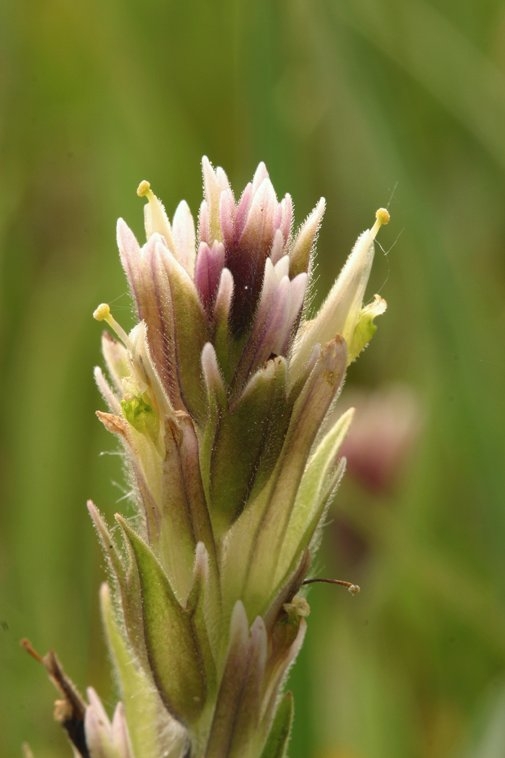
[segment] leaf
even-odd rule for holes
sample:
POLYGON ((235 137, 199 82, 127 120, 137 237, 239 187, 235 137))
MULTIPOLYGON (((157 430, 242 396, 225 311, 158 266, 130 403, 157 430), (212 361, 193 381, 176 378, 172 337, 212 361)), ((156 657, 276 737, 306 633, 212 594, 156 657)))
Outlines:
POLYGON ((243 677, 247 667, 249 633, 247 616, 243 604, 239 601, 235 604, 231 617, 229 643, 211 727, 205 753, 206 758, 222 758, 229 755, 229 745, 232 737, 233 723, 235 719, 239 703, 243 677))
POLYGON ((149 547, 120 516, 116 516, 135 557, 139 575, 141 594, 145 643, 149 662, 153 678, 159 693, 169 712, 183 724, 188 724, 196 720, 205 703, 207 689, 201 652, 191 615, 181 607, 161 566, 149 547))
POLYGON ((241 513, 257 477, 264 481, 271 472, 277 457, 268 450, 280 435, 279 429, 286 425, 282 418, 286 415, 286 363, 283 358, 277 357, 266 362, 265 367, 259 370, 250 381, 235 407, 224 411, 221 419, 217 426, 212 449, 210 477, 210 499, 214 524, 218 534, 222 534, 241 513))
POLYGON ((146 662, 146 657, 143 636, 141 602, 137 572, 131 570, 131 565, 127 567, 127 560, 123 560, 120 554, 115 541, 102 516, 94 504, 88 500, 88 510, 96 530, 106 560, 112 587, 113 597, 116 611, 121 614, 125 629, 131 643, 135 650, 136 654, 142 662, 146 662))
POLYGON ((162 750, 159 735, 169 729, 174 733, 179 732, 181 737, 185 737, 181 726, 173 720, 161 701, 149 678, 136 660, 118 624, 112 605, 108 586, 103 584, 100 595, 102 616, 106 633, 109 650, 112 657, 125 710, 127 723, 134 754, 143 758, 158 758, 162 750))
POLYGON ((338 336, 323 348, 295 403, 282 450, 268 483, 261 491, 254 493, 241 516, 232 527, 227 535, 224 554, 223 596, 230 598, 230 603, 242 596, 251 614, 260 615, 264 613, 275 591, 274 580, 293 505, 315 440, 323 419, 341 386, 346 366, 346 350, 344 341, 338 336))
POLYGON ((308 547, 319 522, 327 500, 327 481, 331 474, 335 470, 337 454, 352 420, 353 408, 342 415, 322 440, 309 461, 300 483, 283 542, 274 583, 281 582, 289 569, 298 558, 301 552, 308 547))
POLYGON ((233 610, 230 623, 230 639, 208 742, 205 753, 206 758, 255 758, 258 753, 257 747, 260 736, 260 720, 262 709, 265 669, 267 664, 268 646, 267 632, 262 618, 257 617, 249 630, 248 622, 244 606, 239 600, 233 610))
POLYGON ((285 758, 287 747, 291 733, 294 714, 294 706, 292 692, 287 692, 283 697, 278 706, 268 737, 266 744, 261 754, 261 758, 285 758))

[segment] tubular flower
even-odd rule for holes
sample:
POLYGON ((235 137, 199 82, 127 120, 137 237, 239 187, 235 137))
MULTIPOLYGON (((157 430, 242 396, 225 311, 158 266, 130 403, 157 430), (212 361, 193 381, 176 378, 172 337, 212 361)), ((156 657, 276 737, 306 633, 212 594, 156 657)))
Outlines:
POLYGON ((107 560, 110 580, 101 593, 104 623, 123 701, 111 724, 103 717, 96 696, 91 691, 85 726, 91 756, 275 758, 285 755, 292 717, 292 696, 282 693, 287 672, 302 645, 309 609, 302 587, 319 541, 321 523, 344 469, 337 453, 353 416, 350 410, 335 421, 332 410, 348 365, 372 338, 374 317, 386 309, 382 298, 362 306, 373 257, 375 235, 390 214, 379 209, 374 227, 362 233, 322 308, 312 320, 305 315, 316 239, 325 208, 323 198, 296 232, 293 227, 293 203, 289 194, 279 201, 263 163, 237 201, 223 170, 203 159, 204 196, 196 227, 185 201, 178 206, 171 220, 145 180, 137 190, 145 200, 146 242, 142 245, 122 219, 117 226, 118 246, 139 321, 128 335, 115 320, 108 305, 101 304, 93 315, 111 328, 102 338, 107 378, 98 367, 94 376, 109 409, 97 416, 124 446, 135 506, 134 518, 116 516, 117 526, 112 532, 94 505, 88 506, 107 560))

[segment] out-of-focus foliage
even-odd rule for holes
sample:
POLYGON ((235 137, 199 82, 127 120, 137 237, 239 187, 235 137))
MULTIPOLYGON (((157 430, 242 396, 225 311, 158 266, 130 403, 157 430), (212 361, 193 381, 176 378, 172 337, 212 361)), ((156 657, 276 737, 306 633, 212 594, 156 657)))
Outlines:
POLYGON ((200 195, 199 159, 202 153, 226 168, 235 186, 243 184, 259 160, 265 160, 278 191, 293 190, 299 219, 325 194, 329 205, 319 244, 319 298, 329 287, 357 233, 372 222, 375 207, 389 203, 393 221, 382 234, 373 287, 388 299, 389 309, 370 348, 351 371, 347 387, 378 388, 401 380, 415 397, 423 422, 395 481, 373 487, 355 472, 341 487, 327 534, 320 575, 346 577, 363 585, 358 598, 321 584, 310 589, 312 612, 307 643, 293 676, 297 713, 291 758, 498 758, 505 754, 505 576, 504 357, 505 291, 505 8, 501 0, 430 0, 256 0, 137 2, 130 0, 21 3, 8 0, 0 5, 0 206, 2 379, 0 557, 0 755, 16 756, 25 738, 40 758, 69 755, 63 736, 50 718, 53 693, 42 671, 17 646, 25 634, 42 651, 54 647, 80 687, 92 682, 106 701, 111 690, 96 603, 103 567, 83 502, 91 496, 109 513, 128 506, 120 464, 111 441, 92 414, 101 405, 91 378, 91 366, 99 361, 99 330, 90 315, 97 302, 108 299, 118 315, 131 309, 115 251, 114 219, 121 214, 140 232, 142 208, 134 192, 139 179, 148 178, 170 213, 181 196, 195 209, 200 195))

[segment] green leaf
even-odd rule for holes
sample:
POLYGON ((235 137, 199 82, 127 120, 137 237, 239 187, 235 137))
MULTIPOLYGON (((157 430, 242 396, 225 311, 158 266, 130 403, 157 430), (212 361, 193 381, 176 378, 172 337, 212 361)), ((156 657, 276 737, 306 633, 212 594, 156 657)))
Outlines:
POLYGON ((206 758, 222 758, 229 755, 229 747, 233 734, 233 728, 239 706, 244 677, 247 671, 249 638, 248 618, 243 605, 239 600, 235 605, 231 617, 230 626, 229 643, 211 727, 205 753, 206 758))
POLYGON ((283 417, 287 416, 286 397, 286 361, 282 358, 274 358, 253 376, 235 407, 225 411, 217 426, 213 446, 210 475, 211 479, 210 494, 214 524, 218 534, 222 534, 240 514, 254 485, 259 486, 267 479, 276 461, 278 450, 282 442, 283 417))
POLYGON ((116 516, 135 557, 139 575, 146 651, 153 678, 161 698, 172 715, 184 724, 195 722, 203 707, 206 699, 206 683, 201 652, 191 614, 181 607, 161 566, 149 547, 120 516, 116 516))
POLYGON ((294 713, 294 706, 293 697, 291 692, 287 692, 279 703, 274 720, 269 733, 266 744, 261 754, 261 758, 285 758, 286 752, 292 728, 294 713))
POLYGON ((346 413, 341 416, 322 440, 310 460, 301 480, 284 539, 275 577, 275 583, 282 581, 289 570, 299 558, 300 553, 309 546, 313 535, 319 523, 327 501, 327 480, 337 467, 337 454, 352 420, 353 409, 349 409, 346 413))
POLYGON ((110 578, 115 608, 121 617, 131 644, 140 660, 146 663, 146 656, 143 641, 142 615, 138 576, 136 570, 132 571, 132 560, 131 549, 127 542, 127 549, 130 556, 130 560, 122 558, 115 541, 102 516, 94 504, 89 500, 88 510, 96 530, 106 560, 110 578))
POLYGON ((337 337, 322 348, 310 375, 296 400, 284 443, 275 468, 266 486, 251 498, 240 518, 234 523, 227 536, 224 554, 223 595, 231 603, 240 597, 247 603, 248 611, 254 615, 262 615, 266 610, 275 591, 274 580, 293 505, 320 426, 329 408, 339 391, 346 367, 346 347, 342 338, 337 337))
POLYGON ((87 505, 89 514, 93 522, 107 565, 107 569, 115 584, 123 592, 126 587, 126 573, 114 539, 107 526, 101 514, 92 501, 88 501, 87 505))
POLYGON ((219 590, 215 586, 217 577, 211 575, 208 551, 203 543, 199 542, 196 547, 193 574, 193 583, 186 604, 186 610, 192 619, 197 635, 205 666, 208 693, 213 692, 216 684, 216 666, 212 648, 217 649, 220 641, 219 632, 219 615, 220 603, 216 601, 216 594, 219 590), (214 635, 210 641, 210 633, 214 635))
POLYGON ((267 633, 263 619, 257 616, 250 629, 244 606, 239 600, 233 610, 230 623, 230 640, 227 652, 208 741, 205 752, 206 758, 255 758, 258 754, 258 743, 261 738, 260 715, 262 711, 267 659, 269 651, 267 633))
POLYGON ((127 724, 134 755, 144 758, 158 758, 162 751, 159 735, 167 731, 174 722, 160 699, 149 678, 136 660, 118 624, 112 605, 108 586, 104 584, 101 589, 100 597, 102 614, 108 645, 118 680, 121 698, 124 704, 127 724))

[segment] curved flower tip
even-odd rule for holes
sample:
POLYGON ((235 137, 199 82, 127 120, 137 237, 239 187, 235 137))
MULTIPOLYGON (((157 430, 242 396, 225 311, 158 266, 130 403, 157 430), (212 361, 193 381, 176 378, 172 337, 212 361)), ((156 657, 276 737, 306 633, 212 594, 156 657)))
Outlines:
POLYGON ((381 226, 388 223, 390 218, 389 213, 386 209, 382 208, 376 212, 376 220, 372 228, 363 232, 358 238, 339 276, 336 280, 327 298, 314 319, 306 323, 300 330, 293 352, 292 360, 294 381, 304 372, 314 345, 325 343, 337 333, 341 334, 352 348, 349 352, 349 363, 353 360, 368 342, 373 333, 373 318, 385 311, 385 302, 380 299, 381 305, 376 298, 371 308, 362 314, 362 304, 374 257, 374 240, 381 226), (358 325, 361 331, 355 335, 358 325))
POLYGON ((123 705, 119 702, 115 708, 112 723, 109 719, 100 699, 92 687, 87 689, 89 704, 86 708, 85 719, 85 726, 86 744, 89 750, 89 754, 95 758, 133 758, 123 705))

